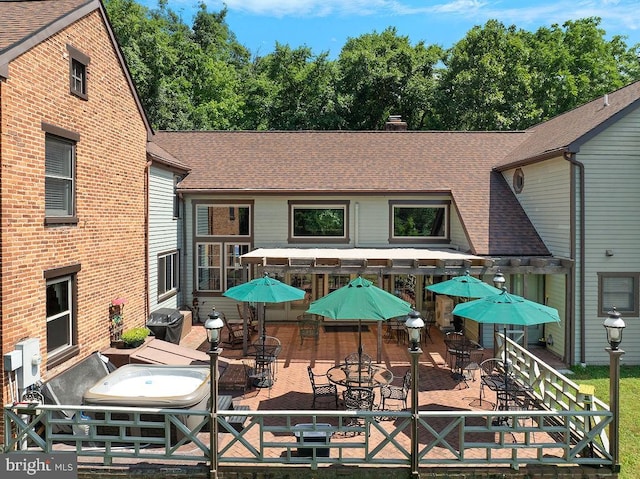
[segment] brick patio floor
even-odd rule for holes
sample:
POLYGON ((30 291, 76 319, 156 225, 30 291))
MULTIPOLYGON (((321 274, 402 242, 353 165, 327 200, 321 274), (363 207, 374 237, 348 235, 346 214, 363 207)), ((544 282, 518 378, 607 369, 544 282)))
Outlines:
MULTIPOLYGON (((309 364, 316 373, 324 373, 330 368, 343 362, 348 354, 357 350, 358 332, 326 332, 321 325, 318 341, 307 339, 301 344, 298 325, 294 323, 267 323, 267 335, 279 338, 282 343, 282 350, 278 358, 276 380, 271 388, 253 388, 246 392, 220 390, 220 394, 232 394, 235 404, 247 406, 251 410, 311 410, 313 396, 307 370, 309 364)), ((454 379, 450 368, 445 361, 445 347, 442 333, 434 327, 431 332, 432 340, 422 345, 423 352, 419 359, 419 409, 425 411, 457 411, 492 410, 495 402, 495 393, 488 391, 485 399, 480 404, 479 395, 480 387, 479 372, 475 381, 468 381, 468 387, 454 379)), ((395 374, 393 384, 401 385, 403 374, 410 368, 408 345, 391 338, 386 338, 383 330, 382 335, 381 364, 395 374)), ((206 352, 209 348, 203 324, 196 324, 180 344, 206 352)), ((378 339, 377 333, 378 323, 367 322, 368 329, 362 332, 362 349, 376 360, 378 339)), ((242 346, 231 348, 222 344, 221 362, 239 363, 243 360, 251 361, 250 357, 243 357, 242 346)), ((540 348, 541 359, 559 370, 564 365, 545 350, 540 348)), ((221 433, 221 446, 227 441, 230 435, 221 433)), ((493 357, 492 350, 486 349, 483 358, 493 357)), ((394 421, 388 421, 384 428, 394 428, 394 421)), ((401 437, 400 441, 409 445, 409 437, 401 437)), ((379 389, 376 393, 376 405, 379 401, 379 389)), ((337 409, 345 409, 341 402, 337 409)), ((319 407, 332 409, 332 405, 319 407)), ((258 336, 254 333, 252 340, 256 340, 258 336)), ((252 434, 246 438, 252 440, 252 434)))

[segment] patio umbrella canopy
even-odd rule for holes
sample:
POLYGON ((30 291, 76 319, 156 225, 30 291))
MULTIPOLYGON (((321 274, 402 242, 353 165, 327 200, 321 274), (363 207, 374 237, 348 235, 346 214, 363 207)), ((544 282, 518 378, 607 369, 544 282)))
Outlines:
POLYGON ((526 326, 561 321, 557 309, 531 301, 516 295, 511 295, 504 290, 498 294, 488 296, 468 302, 457 304, 453 310, 453 314, 474 320, 481 323, 504 324, 526 326))
POLYGON ((228 289, 223 295, 235 300, 245 302, 278 303, 304 299, 305 291, 288 285, 270 277, 266 272, 263 277, 255 279, 228 289))
POLYGON ((381 321, 400 316, 405 316, 413 310, 409 303, 374 285, 371 281, 358 277, 342 287, 311 303, 307 313, 314 314, 337 320, 358 320, 358 348, 359 362, 361 362, 362 351, 361 320, 368 320, 381 321))
MULTIPOLYGON (((305 298, 305 291, 288 285, 268 276, 265 272, 264 276, 228 289, 223 295, 232 299, 243 302, 270 303, 277 303, 301 300, 305 298)), ((266 328, 264 318, 262 316, 262 337, 264 342, 266 334, 266 328)))
POLYGON ((454 308, 453 313, 480 323, 491 324, 504 324, 504 364, 505 384, 506 386, 508 372, 507 368, 506 331, 506 325, 512 325, 527 326, 560 321, 559 312, 555 309, 506 292, 505 288, 500 293, 465 303, 460 303, 454 308))
POLYGON ((468 271, 464 275, 455 277, 439 283, 427 286, 426 289, 435 293, 466 298, 481 298, 492 295, 499 294, 501 290, 470 275, 468 271))

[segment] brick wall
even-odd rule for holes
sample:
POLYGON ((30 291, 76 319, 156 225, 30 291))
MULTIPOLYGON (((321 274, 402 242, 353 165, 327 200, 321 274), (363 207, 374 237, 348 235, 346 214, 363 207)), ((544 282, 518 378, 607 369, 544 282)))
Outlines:
MULTIPOLYGON (((0 88, 0 152, 1 156, 2 284, 2 353, 14 350, 17 342, 24 338, 39 338, 43 361, 41 370, 45 380, 95 351, 109 346, 109 306, 112 299, 122 297, 127 299, 124 315, 127 326, 144 326, 147 315, 145 253, 146 232, 145 219, 146 129, 100 15, 94 12, 33 48, 9 64, 9 77, 0 88), (45 226, 44 175, 45 134, 41 127, 43 122, 78 133, 76 172, 77 225, 45 226), (53 368, 47 368, 45 288, 44 271, 78 264, 82 266, 78 275, 78 355, 53 368), (88 102, 69 93, 69 63, 67 44, 90 57, 87 76, 88 102)), ((4 374, 2 379, 3 401, 10 399, 4 374)))

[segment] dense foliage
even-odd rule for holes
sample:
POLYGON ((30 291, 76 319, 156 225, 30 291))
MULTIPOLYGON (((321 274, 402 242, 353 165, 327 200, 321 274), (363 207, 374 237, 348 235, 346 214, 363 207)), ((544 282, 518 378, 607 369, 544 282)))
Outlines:
POLYGON ((156 9, 148 9, 131 0, 105 0, 107 12, 152 125, 158 129, 363 130, 381 129, 390 114, 401 115, 411 129, 470 130, 524 129, 640 78, 639 45, 628 48, 620 35, 608 40, 598 18, 585 18, 528 32, 493 20, 472 29, 449 50, 436 45, 415 44, 392 28, 348 39, 336 60, 330 60, 327 53, 316 54, 308 48, 276 44, 273 53, 254 57, 237 39, 226 23, 227 9, 210 13, 202 2, 191 27, 187 25, 161 0, 156 9))

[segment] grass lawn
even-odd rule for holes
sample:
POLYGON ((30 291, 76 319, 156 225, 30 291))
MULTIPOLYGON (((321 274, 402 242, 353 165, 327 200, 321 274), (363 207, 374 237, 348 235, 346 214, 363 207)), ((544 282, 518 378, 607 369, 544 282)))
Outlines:
MULTIPOLYGON (((620 373, 621 378, 620 391, 620 454, 621 468, 620 479, 635 479, 639 476, 640 466, 640 366, 621 366, 620 373)), ((572 368, 574 374, 568 377, 579 384, 588 384, 595 387, 595 396, 609 405, 610 386, 608 366, 591 366, 584 368, 578 366, 572 368)))

